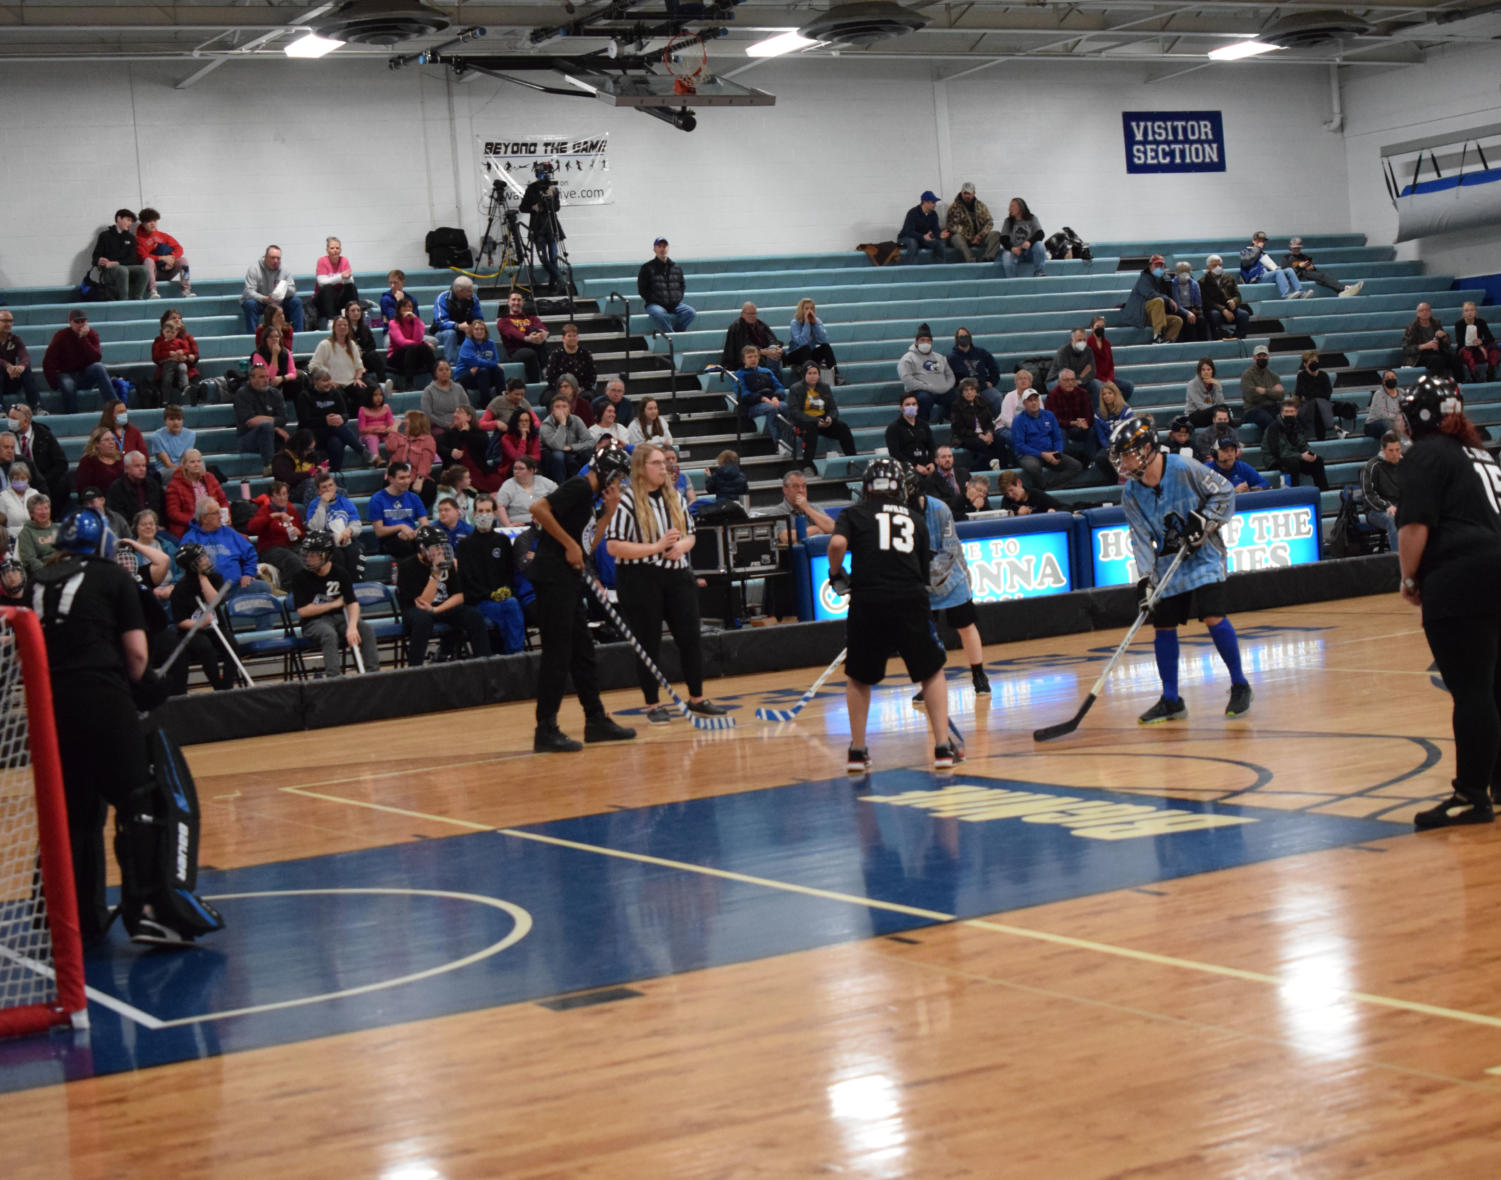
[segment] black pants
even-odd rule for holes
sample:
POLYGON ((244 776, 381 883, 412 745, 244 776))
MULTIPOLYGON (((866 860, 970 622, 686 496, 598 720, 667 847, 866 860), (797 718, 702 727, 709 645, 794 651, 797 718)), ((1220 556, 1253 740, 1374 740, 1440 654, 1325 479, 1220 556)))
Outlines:
POLYGON ((387 359, 385 353, 377 349, 370 349, 362 352, 362 362, 367 372, 366 382, 367 386, 359 402, 369 408, 369 386, 373 377, 373 384, 383 384, 387 377, 387 359))
MULTIPOLYGON (((703 685, 703 662, 697 585, 692 570, 672 570, 646 564, 620 565, 616 568, 620 611, 645 652, 659 668, 663 624, 665 620, 677 646, 684 678, 691 698, 701 697, 703 685)), ((660 684, 638 659, 637 663, 638 681, 647 704, 654 705, 659 701, 660 684)))
POLYGON ((433 372, 436 364, 435 354, 429 345, 423 343, 399 347, 388 356, 388 367, 401 374, 404 385, 410 389, 417 374, 433 372))
POLYGON ((437 614, 412 606, 404 610, 403 619, 408 635, 408 666, 419 667, 425 663, 429 643, 437 623, 442 622, 461 629, 468 641, 474 657, 487 657, 491 655, 487 622, 478 610, 464 603, 437 614))
POLYGON ((553 726, 564 695, 567 680, 571 672, 575 691, 587 717, 604 713, 597 685, 593 637, 590 633, 582 584, 537 582, 535 605, 541 652, 537 691, 536 717, 538 728, 553 726))
POLYGON ((804 465, 812 465, 816 457, 819 437, 827 438, 838 443, 844 455, 855 455, 857 451, 850 429, 841 419, 835 419, 830 425, 811 428, 799 426, 798 431, 802 441, 803 461, 804 465))
POLYGON ((781 364, 800 374, 803 366, 811 359, 826 368, 837 368, 837 361, 831 346, 827 344, 803 345, 784 354, 781 364))
POLYGON ((1489 785, 1501 786, 1501 765, 1497 764, 1501 748, 1501 658, 1501 618, 1494 612, 1487 616, 1436 619, 1424 622, 1424 631, 1441 675, 1452 698, 1452 723, 1455 745, 1457 791, 1475 800, 1485 797, 1489 785))
POLYGON ((1311 476, 1316 487, 1321 491, 1330 490, 1325 471, 1324 459, 1320 456, 1316 456, 1312 463, 1300 457, 1280 462, 1278 466, 1288 478, 1290 486, 1299 486, 1301 475, 1306 474, 1311 476))
POLYGON ((357 287, 352 283, 334 283, 316 288, 314 302, 322 326, 322 322, 339 317, 348 303, 358 301, 357 287))
POLYGON ((506 352, 506 360, 523 364, 525 368, 526 380, 533 383, 542 380, 542 361, 539 352, 530 346, 523 346, 506 352))
POLYGON ((147 784, 149 776, 144 738, 133 701, 122 674, 97 672, 54 675, 52 685, 54 715, 59 742, 81 933, 86 944, 103 936, 108 920, 104 827, 110 806, 120 809, 134 792, 147 784))

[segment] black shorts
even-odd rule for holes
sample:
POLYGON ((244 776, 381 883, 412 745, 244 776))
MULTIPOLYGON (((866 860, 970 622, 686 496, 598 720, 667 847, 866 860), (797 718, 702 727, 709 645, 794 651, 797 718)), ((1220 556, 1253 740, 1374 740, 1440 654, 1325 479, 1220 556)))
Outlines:
POLYGON ((951 607, 939 609, 932 612, 935 619, 943 622, 956 631, 964 627, 977 623, 977 614, 973 599, 970 599, 951 607))
POLYGON ((852 597, 847 622, 847 656, 844 667, 847 677, 864 684, 876 685, 885 677, 888 657, 894 653, 901 656, 912 682, 928 680, 945 666, 946 654, 934 630, 926 603, 926 595, 908 600, 862 600, 858 594, 852 597))
POLYGON ((1200 619, 1225 615, 1225 581, 1217 581, 1160 600, 1152 612, 1151 622, 1154 628, 1161 629, 1174 628, 1185 624, 1191 619, 1200 619))

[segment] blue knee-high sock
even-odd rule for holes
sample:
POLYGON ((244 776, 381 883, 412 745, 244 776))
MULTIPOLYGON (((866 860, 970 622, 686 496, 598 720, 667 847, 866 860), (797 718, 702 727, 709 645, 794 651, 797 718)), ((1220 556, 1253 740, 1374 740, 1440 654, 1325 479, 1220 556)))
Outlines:
POLYGON ((1232 684, 1245 683, 1236 633, 1228 618, 1223 619, 1207 629, 1220 656, 1230 672, 1232 684))
POLYGON ((1169 700, 1179 700, 1179 643, 1176 629, 1159 629, 1154 631, 1154 646, 1156 661, 1163 688, 1163 696, 1169 700))

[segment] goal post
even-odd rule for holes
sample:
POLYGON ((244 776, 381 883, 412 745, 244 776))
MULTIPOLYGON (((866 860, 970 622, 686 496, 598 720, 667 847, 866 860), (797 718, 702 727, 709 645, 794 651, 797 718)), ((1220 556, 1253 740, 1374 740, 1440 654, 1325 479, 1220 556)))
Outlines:
POLYGON ((22 1035, 61 1025, 85 1029, 88 1024, 82 953, 59 750, 54 726, 50 680, 40 623, 31 611, 0 607, 0 1038, 22 1035))

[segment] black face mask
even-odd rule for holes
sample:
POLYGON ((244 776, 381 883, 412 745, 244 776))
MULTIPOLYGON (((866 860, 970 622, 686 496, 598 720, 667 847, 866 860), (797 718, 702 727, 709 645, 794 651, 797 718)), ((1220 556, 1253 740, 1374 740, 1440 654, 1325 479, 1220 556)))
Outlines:
POLYGON ((1320 369, 1319 363, 1310 363, 1307 367, 1309 373, 1314 374, 1318 373, 1320 369))
POLYGON ((965 349, 969 348, 972 342, 971 337, 956 337, 956 344, 958 348, 965 349))
POLYGON ((1094 330, 1094 335, 1098 338, 1103 338, 1105 331, 1104 327, 1096 327, 1094 330))
POLYGON ((1386 389, 1393 389, 1397 388, 1398 384, 1397 380, 1394 378, 1389 378, 1384 380, 1383 384, 1386 389))
POLYGON ((1264 369, 1268 366, 1268 358, 1264 357, 1257 357, 1255 360, 1256 367, 1264 369))

